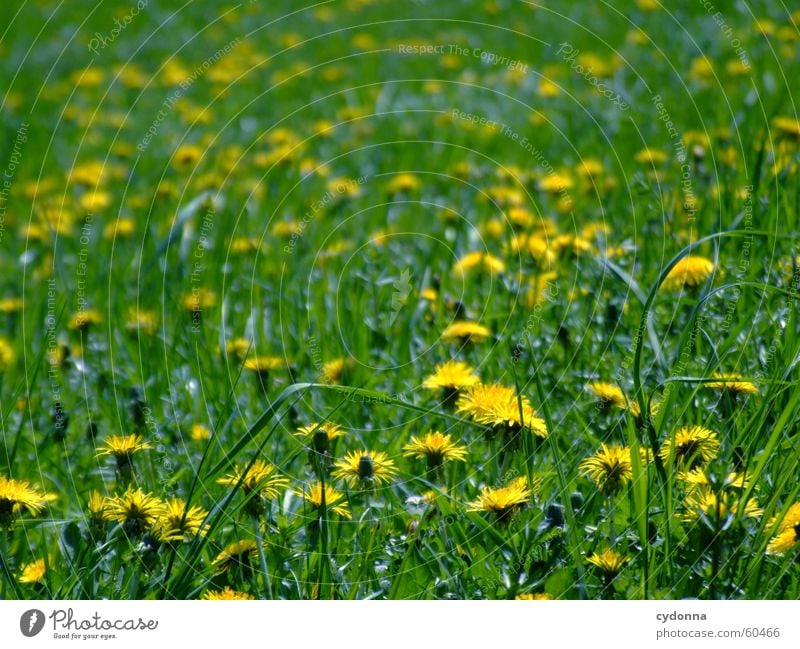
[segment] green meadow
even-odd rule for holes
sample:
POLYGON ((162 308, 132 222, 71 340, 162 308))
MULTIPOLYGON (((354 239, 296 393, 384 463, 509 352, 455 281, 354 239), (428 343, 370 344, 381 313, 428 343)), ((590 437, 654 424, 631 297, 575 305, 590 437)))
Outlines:
POLYGON ((800 597, 800 499, 798 427, 800 135, 795 81, 800 73, 800 13, 775 2, 558 2, 510 0, 147 2, 66 3, 12 0, 3 4, 0 35, 0 597, 8 599, 794 599, 800 597))

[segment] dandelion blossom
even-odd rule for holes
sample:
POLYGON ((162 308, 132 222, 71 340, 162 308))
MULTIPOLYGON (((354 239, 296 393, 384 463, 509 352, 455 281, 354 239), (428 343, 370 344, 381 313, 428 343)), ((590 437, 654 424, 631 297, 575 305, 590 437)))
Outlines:
POLYGON ((340 426, 331 422, 316 423, 316 422, 297 429, 294 434, 311 442, 313 447, 317 452, 322 453, 328 451, 332 444, 339 438, 346 435, 346 431, 340 426))
POLYGON ((227 586, 221 590, 205 590, 200 599, 213 601, 220 600, 255 600, 254 596, 250 594, 232 589, 228 586, 227 586))
POLYGON ((14 521, 18 513, 23 509, 34 515, 38 514, 48 502, 55 500, 56 495, 41 492, 32 487, 28 481, 11 479, 0 475, 0 528, 9 527, 14 521))
POLYGON ((768 522, 768 529, 774 529, 777 523, 777 529, 768 544, 767 549, 767 554, 784 554, 796 549, 800 549, 800 502, 795 502, 787 511, 781 520, 780 515, 775 516, 768 522))
POLYGON ((404 446, 405 456, 427 459, 429 469, 439 468, 446 460, 466 461, 467 451, 464 446, 455 442, 449 434, 444 434, 437 431, 427 433, 419 438, 413 436, 409 443, 404 446))
POLYGON ((744 394, 752 395, 758 393, 758 389, 754 383, 743 379, 742 375, 727 373, 720 373, 718 372, 713 375, 718 381, 705 383, 706 388, 722 391, 727 391, 733 395, 744 394))
POLYGON ((164 504, 159 498, 152 494, 144 492, 140 489, 128 488, 124 494, 106 499, 103 515, 105 519, 109 521, 121 523, 128 534, 138 535, 150 529, 164 513, 164 504))
MULTIPOLYGON (((236 466, 233 473, 218 479, 216 483, 228 486, 234 486, 239 485, 247 499, 257 494, 260 499, 269 500, 276 497, 280 489, 288 485, 288 479, 278 474, 277 467, 258 458, 249 468, 242 468, 236 466)), ((248 502, 248 513, 255 515, 261 512, 261 504, 256 497, 248 502)))
POLYGON ((231 544, 225 547, 217 556, 212 563, 215 573, 220 574, 224 574, 238 567, 244 570, 248 570, 252 568, 252 563, 257 558, 258 551, 256 542, 252 540, 242 540, 231 544))
POLYGON ((454 266, 453 271, 464 275, 467 271, 476 270, 482 270, 492 275, 504 273, 506 269, 504 262, 498 258, 488 253, 478 251, 469 253, 460 259, 454 266))
POLYGON ((157 540, 164 543, 185 541, 195 536, 204 534, 203 524, 209 513, 202 508, 194 505, 187 509, 186 504, 182 499, 174 498, 164 504, 164 509, 155 524, 155 536, 157 540))
POLYGON ((740 493, 722 488, 719 492, 708 486, 699 486, 689 492, 684 501, 684 508, 683 521, 692 522, 704 516, 712 520, 725 520, 729 515, 734 516, 741 510, 746 517, 755 518, 762 515, 763 511, 755 498, 751 498, 742 504, 740 493))
POLYGON ((39 583, 44 579, 46 572, 45 560, 41 558, 23 566, 18 581, 23 584, 34 584, 39 583))
POLYGON ((659 452, 660 457, 665 463, 673 457, 676 464, 681 465, 687 465, 693 468, 699 465, 707 463, 716 456, 720 448, 720 443, 716 433, 699 425, 681 427, 665 441, 659 452))
POLYGON ((0 373, 5 372, 13 363, 15 356, 12 348, 8 341, 0 337, 0 373))
POLYGON ((364 450, 349 453, 342 459, 337 461, 333 474, 334 478, 346 480, 353 487, 360 483, 381 484, 390 482, 397 472, 394 463, 385 452, 364 450))
POLYGON ((488 512, 494 514, 499 522, 506 522, 512 514, 521 509, 528 503, 531 497, 531 492, 525 481, 517 480, 506 486, 497 488, 483 487, 477 499, 468 504, 467 511, 474 512, 488 512))
POLYGON ((486 327, 478 323, 470 321, 455 321, 448 326, 441 334, 442 339, 446 342, 454 342, 463 345, 470 343, 478 343, 482 342, 491 336, 491 331, 486 327))
POLYGON ((681 259, 669 272, 660 286, 660 290, 671 292, 676 292, 686 288, 694 288, 698 287, 704 283, 714 270, 714 265, 712 261, 703 257, 690 255, 681 259))
POLYGON ((612 579, 617 576, 624 566, 631 559, 610 548, 606 548, 599 553, 593 553, 587 557, 586 562, 599 569, 607 580, 612 579))
POLYGON ((325 508, 346 519, 351 519, 351 514, 349 510, 345 495, 334 487, 330 485, 326 484, 324 490, 321 483, 318 481, 309 485, 296 493, 318 510, 322 508, 323 498, 324 493, 325 508))
POLYGON ((73 315, 68 325, 70 329, 83 332, 87 331, 92 326, 102 322, 102 317, 96 310, 82 310, 73 315))
POLYGON ((480 378, 474 373, 474 369, 465 362, 451 360, 436 366, 435 371, 424 379, 422 387, 429 390, 439 390, 444 401, 449 403, 456 399, 459 393, 464 390, 480 384, 480 378))
POLYGON ((477 423, 493 427, 500 427, 505 426, 513 430, 518 430, 524 427, 529 429, 536 437, 546 438, 548 433, 545 422, 540 418, 525 396, 517 395, 513 388, 495 384, 478 386, 461 395, 456 405, 457 411, 468 414, 477 423))
POLYGON ((595 381, 587 384, 587 389, 595 395, 604 408, 609 406, 613 406, 622 409, 626 408, 627 400, 624 394, 620 388, 612 383, 601 381, 595 381))
POLYGON ((150 444, 144 441, 141 436, 134 434, 128 435, 112 435, 107 437, 104 447, 98 449, 97 456, 113 456, 117 462, 119 467, 129 466, 132 462, 132 458, 135 453, 152 448, 150 444))
POLYGON ((610 495, 616 493, 632 479, 633 473, 630 448, 614 445, 608 446, 602 443, 600 451, 583 461, 579 468, 582 474, 591 478, 602 492, 610 495))

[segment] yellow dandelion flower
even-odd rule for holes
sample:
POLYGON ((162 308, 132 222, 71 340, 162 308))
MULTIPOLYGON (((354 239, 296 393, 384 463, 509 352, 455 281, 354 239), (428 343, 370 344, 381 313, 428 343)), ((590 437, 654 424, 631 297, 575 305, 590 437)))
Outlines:
POLYGON ((316 423, 316 422, 297 429, 294 434, 311 442, 315 450, 322 453, 328 450, 333 442, 338 438, 346 435, 346 431, 340 426, 331 422, 316 423))
POLYGON ((504 426, 514 429, 526 427, 535 435, 541 438, 547 437, 548 433, 544 420, 540 418, 526 397, 517 395, 514 388, 504 386, 497 384, 479 385, 467 391, 461 395, 456 405, 457 412, 466 413, 477 423, 493 427, 504 426))
POLYGON ((334 478, 344 480, 352 486, 357 486, 360 482, 380 484, 387 483, 398 473, 394 463, 385 452, 377 451, 362 450, 349 453, 342 459, 336 462, 335 469, 332 474, 334 478))
POLYGON ((526 229, 532 227, 535 221, 534 214, 528 210, 521 207, 513 207, 508 210, 507 215, 509 221, 517 228, 526 229))
POLYGON ((783 530, 796 525, 800 523, 800 501, 790 506, 783 518, 778 514, 772 517, 768 523, 768 527, 771 528, 778 524, 778 529, 783 530))
POLYGON ((429 390, 439 390, 444 401, 449 404, 456 399, 460 391, 478 385, 480 380, 471 366, 464 362, 451 360, 436 366, 435 371, 424 379, 422 387, 429 390))
POLYGON ((279 475, 277 467, 258 458, 249 469, 242 469, 236 466, 233 474, 217 479, 217 483, 228 486, 235 486, 241 482, 240 487, 247 497, 256 492, 267 499, 276 497, 281 489, 289 483, 285 477, 279 475))
POLYGON ((477 499, 468 504, 467 511, 474 512, 488 512, 494 514, 499 522, 506 522, 512 514, 524 507, 529 501, 532 493, 524 481, 517 480, 506 486, 497 488, 483 487, 477 499))
POLYGON ((15 356, 12 347, 6 339, 0 338, 0 373, 5 372, 13 363, 15 356))
POLYGON ((136 229, 135 221, 130 218, 121 218, 116 221, 108 223, 103 230, 103 237, 107 239, 112 240, 127 238, 131 236, 135 233, 136 229))
POLYGON ((8 297, 10 298, 6 298, 0 299, 0 312, 8 314, 16 313, 20 311, 24 307, 24 302, 22 298, 8 297))
POLYGON ((91 490, 87 504, 87 508, 92 518, 96 519, 100 519, 104 518, 106 503, 106 499, 96 490, 91 490))
POLYGON ((599 553, 593 553, 586 558, 587 563, 599 569, 608 580, 616 577, 630 559, 614 550, 610 548, 606 548, 599 553))
POLYGON ((285 365, 285 360, 279 357, 269 356, 255 356, 245 360, 243 367, 244 370, 260 374, 265 374, 281 368, 285 365))
POLYGON ((203 524, 209 513, 202 508, 194 505, 187 509, 185 501, 178 498, 173 498, 164 504, 163 510, 154 525, 155 538, 160 542, 164 543, 179 542, 187 540, 198 535, 204 535, 203 524))
POLYGON ((769 542, 767 546, 767 553, 778 555, 785 554, 795 549, 800 548, 800 523, 794 527, 788 528, 775 534, 769 542))
POLYGON ((526 246, 529 253, 536 263, 542 266, 547 266, 555 260, 555 253, 551 246, 551 242, 546 238, 542 236, 532 235, 526 240, 526 246))
POLYGON ((538 185, 541 190, 546 192, 555 194, 567 191, 573 187, 574 183, 573 179, 567 174, 561 174, 553 172, 546 177, 539 180, 538 185))
POLYGON ((602 381, 595 381, 587 384, 587 389, 595 395, 604 406, 610 405, 622 409, 626 408, 627 400, 622 390, 617 386, 611 383, 602 381))
POLYGON ((676 464, 694 467, 700 464, 705 464, 715 457, 720 448, 720 443, 715 432, 698 425, 693 425, 680 428, 666 440, 659 451, 660 457, 665 463, 673 459, 676 464))
MULTIPOLYGON (((722 489, 719 493, 707 486, 699 486, 687 495, 684 502, 684 512, 682 517, 684 521, 689 522, 695 521, 703 515, 713 520, 719 519, 724 520, 729 514, 735 516, 738 512, 741 505, 741 497, 739 493, 722 489)), ((763 511, 755 498, 750 498, 744 503, 743 514, 748 517, 755 518, 762 515, 763 511)))
POLYGON ((236 237, 230 241, 230 251, 234 254, 245 254, 257 251, 260 247, 259 239, 254 237, 236 237))
POLYGON ((533 594, 529 593, 517 594, 515 598, 517 600, 552 600, 552 596, 546 593, 535 593, 533 594))
POLYGON ((143 492, 142 490, 129 487, 124 494, 106 499, 103 516, 106 520, 121 523, 126 532, 133 535, 138 535, 151 528, 164 512, 164 503, 155 495, 143 492))
POLYGON ((190 436, 193 441, 206 441, 211 438, 212 433, 210 429, 204 425, 200 424, 193 424, 191 428, 190 436))
POLYGON ((227 586, 221 590, 205 590, 201 596, 202 600, 216 601, 217 600, 255 600, 254 596, 250 594, 232 589, 228 586, 227 586))
POLYGON ((455 321, 448 326, 442 333, 441 337, 446 342, 454 342, 463 345, 469 343, 478 343, 482 342, 491 336, 491 331, 486 327, 478 323, 470 321, 455 321))
POLYGON ((324 363, 322 368, 321 377, 321 381, 333 384, 341 384, 346 382, 349 371, 353 366, 352 359, 345 357, 340 357, 324 363))
POLYGON ((779 134, 792 139, 800 139, 800 120, 791 117, 779 116, 773 119, 772 124, 774 128, 779 134))
POLYGON ((151 311, 141 311, 133 307, 129 309, 125 325, 127 331, 133 334, 140 334, 153 335, 156 330, 158 320, 156 315, 151 311))
POLYGON ((429 302, 436 302, 438 299, 438 292, 433 288, 429 287, 424 289, 420 292, 420 298, 429 302))
POLYGON ((246 357, 253 345, 252 341, 246 338, 238 337, 227 341, 225 347, 226 353, 229 355, 234 355, 242 359, 246 357))
POLYGON ((716 372, 713 377, 720 380, 719 381, 704 383, 707 388, 718 390, 726 390, 734 395, 739 394, 758 394, 758 389, 752 382, 744 380, 742 376, 737 374, 716 372))
POLYGON ((660 290, 671 292, 676 292, 686 288, 695 288, 703 284, 708 278, 714 270, 714 265, 712 261, 706 258, 699 256, 690 255, 681 259, 669 272, 660 286, 660 290))
POLYGON ((111 435, 107 437, 104 447, 98 449, 97 457, 113 455, 119 463, 130 463, 133 455, 140 451, 153 448, 148 442, 143 441, 142 437, 136 434, 128 435, 111 435))
POLYGON ((55 495, 38 491, 30 485, 29 481, 12 479, 0 475, 0 528, 10 527, 17 515, 23 508, 33 515, 39 514, 46 504, 56 499, 55 495))
POLYGON ((455 442, 449 434, 444 434, 438 431, 431 431, 419 438, 412 436, 410 442, 404 446, 405 456, 427 459, 428 467, 432 469, 442 466, 443 462, 452 460, 465 462, 467 457, 467 448, 455 442))
POLYGON ((483 270, 492 275, 504 273, 506 269, 505 263, 498 258, 488 253, 478 251, 468 253, 459 260, 453 267, 453 271, 462 274, 462 275, 471 270, 483 270))
POLYGON ((784 554, 796 548, 800 540, 800 502, 797 502, 790 506, 785 515, 781 518, 780 514, 773 516, 768 523, 767 529, 771 530, 778 526, 774 534, 767 547, 768 554, 784 554))
POLYGON ((102 322, 102 316, 95 310, 82 310, 73 315, 68 325, 70 329, 80 331, 86 331, 92 326, 102 322))
POLYGON ((666 162, 669 156, 663 151, 655 149, 645 148, 635 154, 634 158, 637 163, 642 164, 658 165, 666 162))
MULTIPOLYGON (((638 400, 628 401, 627 410, 634 418, 639 425, 642 425, 641 409, 638 400)), ((649 407, 650 411, 650 417, 652 418, 656 416, 660 409, 661 405, 658 401, 652 400, 649 407)))
POLYGON ((411 192, 419 190, 421 186, 421 182, 417 176, 407 173, 399 173, 387 184, 387 191, 390 193, 407 192, 411 192))
POLYGON ((231 544, 225 547, 217 556, 212 563, 215 573, 220 574, 224 574, 238 567, 244 570, 250 570, 254 561, 258 555, 258 551, 256 542, 252 540, 242 540, 231 544))
POLYGON ((612 445, 601 444, 601 450, 581 463, 579 469, 583 475, 588 476, 597 486, 600 491, 607 494, 614 494, 627 484, 633 477, 631 454, 631 448, 612 445))
MULTIPOLYGON (((352 517, 344 494, 331 485, 325 484, 324 497, 326 509, 333 512, 342 517, 348 519, 352 517)), ((318 510, 322 507, 323 493, 322 484, 318 481, 309 485, 296 493, 318 510)))
POLYGON ((46 572, 45 560, 41 558, 23 566, 18 581, 23 584, 34 584, 39 583, 44 579, 46 572))
MULTIPOLYGON (((677 478, 687 484, 687 488, 691 488, 703 486, 707 487, 711 486, 711 481, 706 471, 700 468, 696 468, 689 471, 679 473, 677 478)), ((727 488, 744 489, 749 487, 750 481, 746 479, 746 474, 735 472, 729 472, 723 483, 723 488, 727 488)))
POLYGON ((201 147, 193 145, 185 145, 178 148, 174 153, 172 159, 172 165, 178 169, 185 169, 199 161, 203 154, 203 150, 201 147))
POLYGON ((202 287, 193 290, 189 294, 185 295, 182 301, 182 305, 185 310, 191 313, 198 313, 204 310, 213 308, 217 302, 217 297, 215 293, 202 287))

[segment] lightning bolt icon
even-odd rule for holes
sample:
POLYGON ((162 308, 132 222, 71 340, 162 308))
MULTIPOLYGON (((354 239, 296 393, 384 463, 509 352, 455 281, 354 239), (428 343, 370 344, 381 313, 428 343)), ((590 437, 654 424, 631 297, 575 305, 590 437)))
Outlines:
POLYGON ((37 621, 38 617, 37 613, 35 611, 31 613, 29 620, 29 632, 32 630, 37 621))

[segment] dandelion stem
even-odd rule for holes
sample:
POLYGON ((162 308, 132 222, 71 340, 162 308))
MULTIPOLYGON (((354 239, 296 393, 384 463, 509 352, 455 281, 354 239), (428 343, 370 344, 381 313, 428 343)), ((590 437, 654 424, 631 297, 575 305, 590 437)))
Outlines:
MULTIPOLYGON (((8 536, 11 531, 0 530, 0 563, 5 581, 0 580, 4 584, 6 580, 16 600, 20 598, 16 583, 11 575, 8 563, 9 556, 8 547, 8 536)), ((1 592, 2 596, 2 599, 6 599, 6 589, 4 585, 1 592)))
POLYGON ((610 547, 615 548, 617 543, 617 539, 615 529, 615 503, 613 495, 609 495, 608 502, 609 528, 609 535, 610 547))
POLYGON ((274 599, 272 587, 265 554, 263 546, 263 540, 258 518, 253 517, 253 524, 260 563, 263 574, 268 597, 270 600, 274 599))

